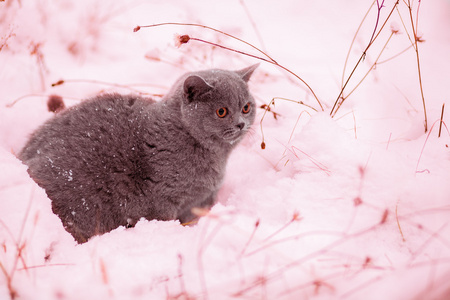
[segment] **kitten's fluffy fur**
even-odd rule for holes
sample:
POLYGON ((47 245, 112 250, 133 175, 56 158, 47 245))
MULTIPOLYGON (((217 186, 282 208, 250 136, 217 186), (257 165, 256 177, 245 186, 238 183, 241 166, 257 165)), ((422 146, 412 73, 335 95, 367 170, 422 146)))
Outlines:
POLYGON ((81 244, 93 236, 110 231, 119 226, 133 226, 140 218, 164 220, 178 219, 183 223, 192 221, 196 217, 190 210, 195 207, 210 208, 215 202, 217 192, 223 179, 226 162, 230 152, 248 130, 255 118, 255 102, 248 90, 247 82, 257 65, 239 71, 209 70, 186 74, 179 79, 168 94, 159 102, 135 96, 124 96, 116 94, 101 95, 61 112, 41 126, 31 137, 19 155, 20 159, 29 166, 29 174, 47 193, 52 202, 52 210, 60 217, 65 228, 81 244))

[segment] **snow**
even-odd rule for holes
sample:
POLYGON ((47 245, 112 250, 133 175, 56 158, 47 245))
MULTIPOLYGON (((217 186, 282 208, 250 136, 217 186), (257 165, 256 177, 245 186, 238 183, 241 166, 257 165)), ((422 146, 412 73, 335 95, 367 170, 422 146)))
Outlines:
MULTIPOLYGON (((376 66, 331 119, 329 114, 340 90, 346 55, 355 33, 372 1, 323 1, 205 1, 87 1, 0 1, 0 299, 429 299, 448 299, 450 295, 450 168, 449 131, 444 125, 438 138, 442 103, 449 105, 450 51, 450 3, 445 0, 420 2, 418 34, 425 42, 419 44, 420 65, 428 115, 428 132, 424 133, 424 119, 414 49, 395 57, 410 44, 405 28, 411 33, 406 1, 400 1, 399 7, 357 70, 345 93, 351 91, 376 60, 393 28, 400 32, 392 37, 376 66), (138 92, 157 96, 165 93, 178 76, 187 71, 211 68, 241 69, 259 61, 254 59, 194 41, 175 47, 174 36, 185 34, 261 55, 241 43, 204 28, 170 25, 133 31, 134 26, 160 22, 183 22, 204 24, 237 36, 262 48, 281 64, 301 76, 315 91, 325 108, 325 112, 317 112, 304 105, 277 99, 269 112, 260 109, 252 131, 231 156, 218 204, 194 226, 184 227, 176 221, 167 222, 140 220, 133 229, 119 228, 78 246, 51 210, 51 203, 44 192, 28 176, 26 168, 15 156, 33 130, 54 114, 47 111, 46 102, 49 95, 61 95, 68 106, 103 91, 138 92), (262 135, 267 148, 261 150, 262 135), (63 84, 51 87, 61 79, 63 84)), ((318 104, 305 85, 287 73, 267 63, 262 63, 251 79, 250 87, 259 105, 268 104, 275 97, 293 99, 318 109, 318 104)), ((371 38, 376 18, 376 9, 372 9, 355 40, 346 68, 347 77, 371 38)), ((384 21, 395 1, 386 0, 379 16, 384 21)), ((443 117, 444 122, 450 119, 448 107, 443 117)), ((414 14, 419 2, 412 1, 414 14)), ((64 176, 71 180, 73 173, 69 171, 64 176)))

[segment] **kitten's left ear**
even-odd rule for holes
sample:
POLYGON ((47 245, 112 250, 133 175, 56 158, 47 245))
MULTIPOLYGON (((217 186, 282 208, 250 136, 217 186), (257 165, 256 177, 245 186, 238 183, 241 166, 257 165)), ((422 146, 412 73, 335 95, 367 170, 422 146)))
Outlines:
POLYGON ((209 84, 201 77, 197 75, 189 75, 185 80, 183 85, 183 89, 186 97, 189 102, 191 102, 197 97, 211 90, 214 87, 209 84))
POLYGON ((234 71, 246 82, 248 82, 251 76, 255 70, 259 65, 259 63, 254 65, 253 65, 244 69, 238 71, 234 71))

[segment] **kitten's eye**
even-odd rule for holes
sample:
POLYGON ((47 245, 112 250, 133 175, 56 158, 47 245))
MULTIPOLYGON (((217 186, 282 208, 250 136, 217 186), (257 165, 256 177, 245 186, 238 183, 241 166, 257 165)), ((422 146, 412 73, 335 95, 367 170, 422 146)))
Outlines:
POLYGON ((246 114, 250 112, 250 103, 248 103, 243 107, 242 111, 245 115, 246 114))
POLYGON ((216 113, 219 118, 224 118, 227 114, 227 109, 224 107, 218 109, 217 108, 216 113))

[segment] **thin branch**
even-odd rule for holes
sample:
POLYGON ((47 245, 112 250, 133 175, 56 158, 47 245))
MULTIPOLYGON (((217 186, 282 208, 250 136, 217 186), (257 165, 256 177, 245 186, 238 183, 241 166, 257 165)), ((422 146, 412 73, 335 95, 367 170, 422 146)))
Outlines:
POLYGON ((264 52, 266 52, 266 48, 262 37, 251 14, 244 0, 241 0, 239 1, 245 12, 250 22, 262 48, 263 48, 264 52))
POLYGON ((381 12, 381 8, 385 7, 384 6, 384 2, 385 0, 382 1, 381 5, 379 4, 379 0, 376 0, 377 4, 377 16, 375 25, 374 30, 371 37, 369 44, 369 45, 372 44, 373 38, 374 40, 375 35, 379 22, 381 12))
POLYGON ((200 27, 214 31, 232 38, 237 40, 251 47, 264 55, 266 57, 262 57, 255 55, 251 54, 231 48, 197 38, 191 37, 188 35, 183 35, 179 36, 179 40, 180 44, 184 44, 189 42, 191 40, 202 42, 224 49, 231 51, 270 63, 284 70, 292 75, 302 82, 309 90, 312 94, 316 100, 320 107, 322 111, 325 111, 320 101, 315 93, 309 84, 299 76, 286 67, 285 67, 277 62, 266 53, 255 46, 243 40, 232 35, 208 26, 192 23, 182 23, 168 22, 166 23, 162 23, 142 26, 138 26, 134 28, 134 32, 138 31, 142 28, 156 27, 158 26, 171 25, 194 26, 200 27))
POLYGON ((370 68, 363 77, 357 85, 348 93, 346 97, 349 97, 360 85, 366 78, 369 74, 376 66, 378 63, 378 61, 385 49, 386 49, 387 45, 392 37, 392 36, 396 33, 392 32, 382 49, 379 54, 375 61, 370 68))
POLYGON ((169 25, 182 26, 188 26, 199 27, 213 31, 224 35, 239 41, 249 46, 262 54, 274 63, 278 63, 265 52, 250 43, 235 36, 209 26, 193 23, 189 23, 169 22, 165 22, 163 23, 154 24, 148 25, 138 26, 134 28, 134 32, 136 32, 142 28, 147 28, 163 26, 169 25))
MULTIPOLYGON (((427 118, 426 106, 423 88, 421 72, 420 61, 418 46, 419 37, 417 35, 417 27, 414 26, 413 16, 412 11, 412 7, 409 0, 408 0, 408 4, 407 6, 409 10, 410 20, 414 38, 414 47, 416 55, 417 66, 418 72, 418 76, 420 89, 422 100, 424 115, 424 125, 425 133, 428 131, 427 118)), ((418 15, 420 6, 420 2, 419 0, 419 5, 417 9, 417 17, 418 19, 418 15)))
POLYGON ((413 47, 413 45, 408 46, 406 49, 405 49, 396 54, 391 57, 377 63, 379 65, 383 64, 396 58, 408 51, 409 49, 413 47))
POLYGON ((264 151, 265 147, 265 145, 263 127, 263 122, 268 111, 271 111, 271 106, 275 104, 275 100, 282 100, 295 103, 306 106, 307 107, 317 112, 317 110, 313 107, 304 103, 303 101, 298 101, 290 99, 279 97, 275 97, 273 98, 272 98, 268 105, 264 105, 263 107, 265 111, 264 112, 262 117, 260 121, 260 127, 262 136, 262 140, 261 147, 264 151))
POLYGON ((438 136, 440 139, 441 133, 441 132, 443 121, 443 117, 444 113, 445 103, 443 103, 441 112, 440 123, 438 136))
MULTIPOLYGON (((396 2, 388 15, 385 20, 381 27, 376 34, 374 34, 373 34, 371 39, 367 46, 363 52, 344 85, 341 89, 339 94, 330 112, 330 116, 334 117, 341 106, 348 96, 347 97, 343 97, 343 93, 354 73, 367 54, 367 52, 372 45, 377 39, 380 34, 383 30, 387 22, 390 18, 395 9, 399 3, 399 1, 396 1, 396 2)), ((376 26, 374 32, 375 33, 376 29, 378 26, 378 22, 377 20, 376 26)), ((378 10, 380 11, 382 7, 378 5, 378 10)))
POLYGON ((345 74, 348 61, 350 56, 351 50, 352 49, 355 42, 357 36, 365 20, 369 14, 372 8, 376 1, 377 0, 374 0, 364 16, 357 29, 354 35, 347 54, 344 65, 341 81, 341 88, 343 87, 344 83, 345 74))

